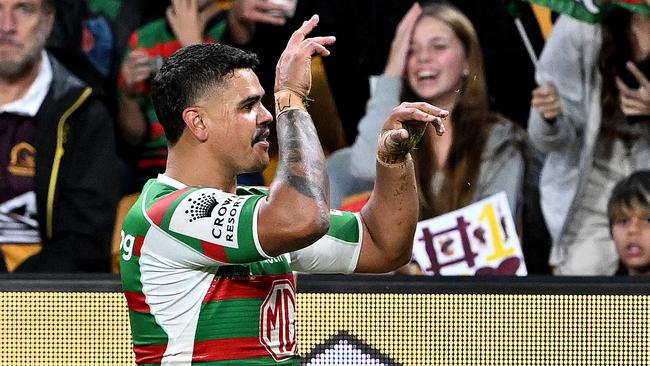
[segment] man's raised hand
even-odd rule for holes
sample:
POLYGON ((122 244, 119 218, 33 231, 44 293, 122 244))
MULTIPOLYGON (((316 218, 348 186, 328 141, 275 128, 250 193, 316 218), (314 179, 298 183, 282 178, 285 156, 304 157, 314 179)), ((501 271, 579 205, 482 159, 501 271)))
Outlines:
POLYGON ((335 37, 331 36, 327 36, 306 38, 309 33, 313 30, 318 23, 319 19, 318 15, 314 15, 307 21, 303 22, 302 26, 293 33, 277 64, 274 91, 291 90, 305 97, 308 95, 311 87, 311 57, 315 54, 327 57, 330 53, 325 46, 332 45, 335 41, 335 37))

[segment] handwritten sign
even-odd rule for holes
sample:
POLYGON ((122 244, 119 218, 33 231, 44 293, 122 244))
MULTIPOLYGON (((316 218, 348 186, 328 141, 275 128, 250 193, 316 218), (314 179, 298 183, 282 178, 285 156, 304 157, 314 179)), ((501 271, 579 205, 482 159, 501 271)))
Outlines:
POLYGON ((520 242, 505 193, 501 192, 465 207, 434 218, 419 222, 414 240, 413 258, 425 274, 430 275, 516 275, 523 276, 527 274, 520 242))

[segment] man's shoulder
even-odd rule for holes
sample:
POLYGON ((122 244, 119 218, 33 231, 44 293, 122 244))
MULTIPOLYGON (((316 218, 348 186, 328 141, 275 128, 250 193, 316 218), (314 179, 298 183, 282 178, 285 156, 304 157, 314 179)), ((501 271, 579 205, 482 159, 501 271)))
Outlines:
POLYGON ((155 179, 150 179, 145 184, 140 195, 127 214, 125 221, 125 227, 127 223, 138 225, 139 223, 143 223, 147 221, 145 211, 149 209, 157 203, 178 190, 175 188, 159 182, 155 179))

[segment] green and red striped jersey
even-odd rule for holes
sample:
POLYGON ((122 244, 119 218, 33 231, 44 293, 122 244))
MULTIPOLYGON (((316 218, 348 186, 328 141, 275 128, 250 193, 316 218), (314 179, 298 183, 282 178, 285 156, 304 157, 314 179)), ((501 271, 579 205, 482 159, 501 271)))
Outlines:
MULTIPOLYGON (((135 96, 148 124, 148 134, 146 140, 141 149, 137 158, 137 168, 145 172, 149 171, 158 173, 165 170, 167 154, 167 143, 162 126, 156 115, 150 92, 150 78, 138 84, 135 96)), ((148 23, 134 32, 130 37, 124 60, 134 49, 141 49, 149 55, 152 60, 159 57, 165 60, 182 47, 165 18, 161 18, 148 23)), ((206 43, 214 43, 222 39, 227 25, 224 13, 220 13, 209 21, 204 34, 206 43)), ((124 85, 124 77, 121 72, 117 81, 120 86, 124 85)), ((146 174, 152 177, 156 175, 146 174)))
POLYGON ((296 298, 293 271, 329 273, 348 273, 355 270, 361 246, 362 228, 359 214, 332 210, 330 229, 325 236, 307 248, 273 258, 264 253, 257 234, 257 219, 260 203, 266 199, 267 190, 238 187, 236 195, 211 188, 190 187, 163 175, 147 182, 140 197, 126 216, 121 234, 120 261, 123 288, 128 305, 136 363, 145 365, 299 365, 295 325, 296 298))

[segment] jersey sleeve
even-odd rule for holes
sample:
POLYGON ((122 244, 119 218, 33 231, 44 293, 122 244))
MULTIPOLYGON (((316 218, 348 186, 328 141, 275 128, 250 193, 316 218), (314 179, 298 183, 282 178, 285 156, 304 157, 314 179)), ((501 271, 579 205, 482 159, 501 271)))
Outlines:
POLYGON ((241 196, 210 188, 187 188, 174 191, 174 192, 157 199, 148 207, 143 208, 149 221, 167 235, 183 245, 187 246, 222 265, 251 263, 271 258, 262 251, 257 234, 257 212, 263 195, 251 195, 241 196))
POLYGON ((300 250, 290 253, 291 266, 294 271, 310 273, 353 273, 357 265, 362 243, 363 232, 361 219, 358 213, 334 210, 330 210, 330 228, 327 234, 313 244, 300 250))

